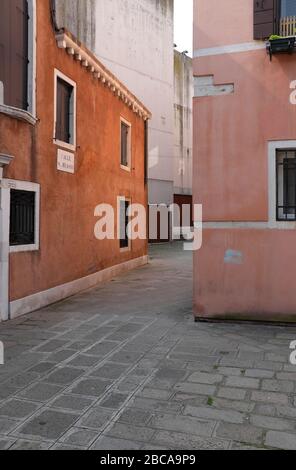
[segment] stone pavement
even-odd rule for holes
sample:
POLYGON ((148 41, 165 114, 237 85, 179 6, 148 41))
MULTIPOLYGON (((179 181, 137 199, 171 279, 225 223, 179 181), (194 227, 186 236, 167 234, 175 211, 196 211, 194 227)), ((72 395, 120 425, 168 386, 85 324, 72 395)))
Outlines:
POLYGON ((0 367, 0 449, 144 449, 148 450, 217 449, 250 449, 269 448, 296 449, 296 367, 289 364, 289 345, 296 337, 296 327, 288 327, 227 323, 194 323, 191 310, 192 280, 191 253, 182 252, 182 244, 151 248, 151 264, 68 300, 16 320, 0 325, 0 340, 5 344, 5 365, 0 367))

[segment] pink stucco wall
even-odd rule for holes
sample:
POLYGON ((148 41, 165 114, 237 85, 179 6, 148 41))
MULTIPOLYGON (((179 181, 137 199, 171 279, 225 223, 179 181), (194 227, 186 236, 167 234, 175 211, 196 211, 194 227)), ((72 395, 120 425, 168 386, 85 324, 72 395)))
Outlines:
MULTIPOLYGON (((268 210, 269 189, 268 184, 268 142, 296 140, 296 107, 289 102, 291 81, 296 80, 296 54, 275 56, 271 63, 265 49, 260 49, 202 57, 194 59, 194 76, 214 75, 214 84, 234 84, 234 94, 194 98, 194 174, 193 181, 194 202, 203 204, 204 222, 217 222, 214 228, 204 228, 203 248, 194 255, 194 299, 196 316, 203 317, 296 321, 296 299, 293 281, 296 277, 296 230, 283 230, 279 224, 276 229, 264 228, 223 228, 218 222, 267 222, 269 217, 268 210), (240 254, 239 259, 232 263, 226 258, 229 250, 240 254)), ((253 1, 217 0, 195 0, 194 50, 233 44, 252 43, 253 31, 253 1)))

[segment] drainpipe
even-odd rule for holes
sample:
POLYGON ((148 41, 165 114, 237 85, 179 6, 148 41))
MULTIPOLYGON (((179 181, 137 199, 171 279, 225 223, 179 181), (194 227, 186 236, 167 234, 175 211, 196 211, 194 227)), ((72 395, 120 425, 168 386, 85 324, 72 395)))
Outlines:
POLYGON ((0 321, 5 321, 9 319, 9 215, 10 207, 9 209, 10 190, 3 185, 3 170, 10 164, 14 157, 8 155, 0 154, 0 321))

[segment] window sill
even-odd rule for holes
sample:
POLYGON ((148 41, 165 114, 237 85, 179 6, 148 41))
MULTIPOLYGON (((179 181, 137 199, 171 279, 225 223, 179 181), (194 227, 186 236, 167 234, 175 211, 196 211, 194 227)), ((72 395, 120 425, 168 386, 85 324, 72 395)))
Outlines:
POLYGON ((31 114, 30 112, 3 104, 0 104, 0 113, 8 116, 28 123, 32 125, 34 125, 37 123, 38 119, 31 114))
POLYGON ((128 166, 123 165, 121 164, 120 166, 122 170, 126 171, 127 172, 131 173, 131 168, 128 166))
POLYGON ((56 139, 54 137, 53 142, 56 146, 57 146, 70 151, 75 152, 76 150, 76 145, 67 143, 56 139))
POLYGON ((31 245, 24 245, 10 246, 9 248, 9 252, 12 253, 31 252, 35 251, 39 251, 39 245, 37 244, 33 244, 31 245))

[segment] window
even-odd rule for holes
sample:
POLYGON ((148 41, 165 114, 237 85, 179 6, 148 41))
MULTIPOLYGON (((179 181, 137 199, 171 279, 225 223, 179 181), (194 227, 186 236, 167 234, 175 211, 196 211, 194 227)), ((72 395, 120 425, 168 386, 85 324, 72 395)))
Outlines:
POLYGON ((29 245, 35 243, 35 209, 36 201, 35 192, 12 189, 10 195, 10 246, 29 245))
POLYGON ((57 144, 62 145, 68 148, 72 148, 75 147, 75 141, 76 97, 76 84, 73 82, 58 71, 55 71, 55 96, 56 94, 55 103, 55 126, 54 139, 57 144))
POLYGON ((1 0, 0 29, 0 76, 1 88, 3 88, 3 101, 5 105, 15 107, 24 110, 28 110, 29 106, 28 101, 28 45, 29 27, 28 4, 28 0, 1 0))
POLYGON ((130 245, 130 243, 128 231, 129 217, 128 213, 130 204, 130 201, 125 199, 126 198, 119 198, 120 206, 119 204, 120 210, 119 218, 120 232, 120 249, 128 249, 130 245))
POLYGON ((131 126, 128 122, 121 119, 121 166, 125 169, 130 169, 131 161, 131 126))
POLYGON ((277 220, 282 221, 296 221, 296 150, 290 151, 277 151, 277 220))

